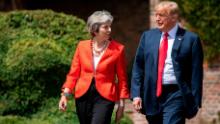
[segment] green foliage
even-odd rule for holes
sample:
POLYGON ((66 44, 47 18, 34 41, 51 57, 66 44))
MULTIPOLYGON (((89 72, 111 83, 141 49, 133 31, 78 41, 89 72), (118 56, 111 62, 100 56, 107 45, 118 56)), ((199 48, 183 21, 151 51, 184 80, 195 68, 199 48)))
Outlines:
POLYGON ((16 116, 12 116, 8 115, 10 116, 0 116, 0 123, 3 124, 27 124, 22 122, 26 121, 25 120, 25 118, 23 117, 16 116))
MULTIPOLYGON (((119 123, 122 124, 133 124, 132 120, 130 119, 126 113, 124 113, 123 119, 122 117, 119 123)), ((112 119, 111 120, 111 124, 116 124, 115 121, 115 113, 117 112, 113 112, 112 119)), ((115 109, 115 111, 116 111, 116 110, 115 109)))
POLYGON ((174 1, 178 2, 181 9, 182 15, 187 21, 189 23, 188 27, 199 34, 203 42, 205 51, 205 55, 206 59, 210 61, 211 60, 219 56, 220 50, 220 35, 218 35, 218 33, 220 30, 220 15, 219 10, 220 12, 219 0, 176 0, 174 1))
POLYGON ((0 85, 1 89, 0 94, 0 114, 5 115, 12 114, 29 115, 37 110, 44 100, 52 96, 56 96, 60 93, 59 90, 65 78, 66 73, 68 72, 73 54, 76 46, 79 40, 85 39, 89 36, 85 28, 85 22, 79 18, 61 13, 56 13, 49 10, 38 10, 36 11, 17 11, 6 13, 0 13, 0 85))
POLYGON ((63 112, 59 111, 58 106, 58 101, 60 101, 56 98, 50 98, 50 99, 43 101, 43 104, 38 111, 38 112, 28 117, 16 116, 10 116, 12 115, 4 116, 0 116, 0 123, 3 124, 41 124, 79 124, 77 116, 75 112, 74 103, 73 99, 68 102, 68 107, 66 112, 63 112))
POLYGON ((73 99, 70 99, 68 102, 67 106, 68 106, 66 111, 64 112, 60 111, 58 108, 58 103, 59 99, 55 98, 51 98, 47 100, 46 100, 43 105, 36 114, 34 114, 31 118, 32 121, 38 120, 42 120, 40 121, 50 124, 79 124, 79 122, 76 113, 75 107, 75 103, 73 99))

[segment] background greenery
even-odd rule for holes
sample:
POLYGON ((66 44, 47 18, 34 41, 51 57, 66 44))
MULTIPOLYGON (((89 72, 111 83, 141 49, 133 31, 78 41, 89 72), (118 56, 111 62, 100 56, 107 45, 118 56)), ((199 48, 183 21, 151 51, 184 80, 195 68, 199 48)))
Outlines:
MULTIPOLYGON (((79 124, 75 111, 73 99, 68 104, 68 110, 64 113, 58 110, 58 104, 60 93, 60 89, 67 73, 70 67, 70 64, 78 41, 90 38, 85 28, 85 22, 77 17, 61 13, 57 13, 50 10, 38 10, 34 11, 14 11, 6 13, 0 13, 0 88, 1 86, 0 95, 0 124, 59 124, 79 124)), ((120 122, 126 124, 131 123, 131 121, 126 115, 120 122)))
POLYGON ((205 58, 211 63, 213 62, 220 57, 220 35, 217 34, 220 30, 220 15, 219 10, 220 12, 220 8, 219 4, 220 0, 173 0, 178 3, 181 9, 182 14, 181 12, 183 18, 185 19, 187 23, 187 27, 191 30, 197 32, 200 36, 203 42, 204 50, 205 48, 205 58))
POLYGON ((82 39, 89 37, 85 29, 85 22, 77 17, 67 15, 60 13, 56 13, 49 10, 42 11, 38 11, 17 11, 6 13, 0 13, 0 83, 1 88, 0 95, 0 114, 3 115, 13 114, 26 116, 38 110, 38 109, 46 99, 54 96, 58 96, 61 85, 69 68, 70 64, 77 42, 82 39))
MULTIPOLYGON (((68 103, 68 107, 64 114, 63 112, 62 112, 58 110, 58 104, 57 106, 59 99, 57 98, 51 98, 47 100, 45 100, 43 105, 39 108, 38 112, 28 117, 26 116, 10 115, 4 116, 0 116, 0 124, 40 124, 80 124, 76 115, 76 112, 74 102, 75 101, 71 100, 68 103)), ((132 121, 127 117, 129 116, 125 115, 120 122, 120 124, 132 124, 132 121)), ((115 112, 114 112, 112 117, 112 121, 111 124, 115 124, 114 121, 115 116, 115 112)))
MULTIPOLYGON (((0 88, 0 116, 0 123, 6 124, 9 123, 39 123, 60 123, 55 119, 60 119, 66 123, 72 123, 67 121, 76 118, 73 109, 67 111, 67 114, 60 113, 59 111, 56 112, 60 86, 61 86, 69 67, 76 45, 79 40, 88 38, 88 34, 85 29, 85 22, 79 18, 61 13, 55 13, 49 10, 45 10, 41 11, 20 11, 5 13, 0 13, 0 88)), ((219 58, 220 48, 220 35, 217 34, 220 30, 220 12, 219 14, 220 6, 218 6, 219 0, 210 0, 206 1, 200 0, 173 0, 179 3, 182 14, 187 23, 186 27, 199 34, 203 42, 206 60, 212 62, 219 58)))
MULTIPOLYGON (((219 14, 220 8, 219 4, 220 0, 172 0, 177 2, 181 10, 181 17, 186 20, 186 27, 193 31, 198 33, 201 38, 203 42, 204 53, 206 61, 208 61, 210 67, 215 66, 219 67, 220 53, 220 35, 218 35, 218 34, 220 30, 220 12, 219 14)), ((213 124, 215 124, 220 123, 220 114, 218 114, 218 119, 214 120, 213 119, 213 124)), ((205 121, 201 124, 205 124, 209 123, 204 120, 202 121, 205 121)))

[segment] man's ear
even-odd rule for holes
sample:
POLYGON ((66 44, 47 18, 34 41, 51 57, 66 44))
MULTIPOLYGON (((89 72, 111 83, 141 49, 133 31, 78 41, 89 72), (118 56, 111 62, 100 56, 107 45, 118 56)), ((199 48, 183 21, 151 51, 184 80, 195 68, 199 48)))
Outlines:
POLYGON ((173 22, 177 22, 178 20, 178 15, 177 14, 173 14, 171 17, 171 19, 173 22))

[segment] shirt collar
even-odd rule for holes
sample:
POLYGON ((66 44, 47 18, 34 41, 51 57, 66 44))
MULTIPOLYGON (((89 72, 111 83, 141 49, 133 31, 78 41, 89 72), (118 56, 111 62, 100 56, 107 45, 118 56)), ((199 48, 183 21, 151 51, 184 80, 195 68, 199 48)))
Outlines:
MULTIPOLYGON (((178 25, 177 23, 169 32, 168 30, 169 37, 176 39, 175 38, 177 32, 178 26, 178 25)), ((163 37, 164 33, 164 31, 162 34, 163 37)))

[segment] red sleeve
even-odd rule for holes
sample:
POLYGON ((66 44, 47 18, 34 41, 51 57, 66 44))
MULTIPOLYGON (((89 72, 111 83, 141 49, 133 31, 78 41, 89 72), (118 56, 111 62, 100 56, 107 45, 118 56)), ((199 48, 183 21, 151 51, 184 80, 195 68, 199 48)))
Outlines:
POLYGON ((80 66, 79 51, 79 45, 78 45, 74 54, 73 60, 72 61, 70 70, 66 77, 66 81, 64 83, 62 87, 62 89, 65 88, 69 88, 71 92, 72 90, 73 92, 73 90, 78 79, 80 74, 80 70, 81 66, 80 66))
POLYGON ((123 47, 120 54, 118 59, 117 62, 116 71, 117 69, 117 74, 119 89, 119 96, 120 100, 122 98, 129 98, 129 93, 127 81, 126 65, 125 58, 124 47, 123 47))

